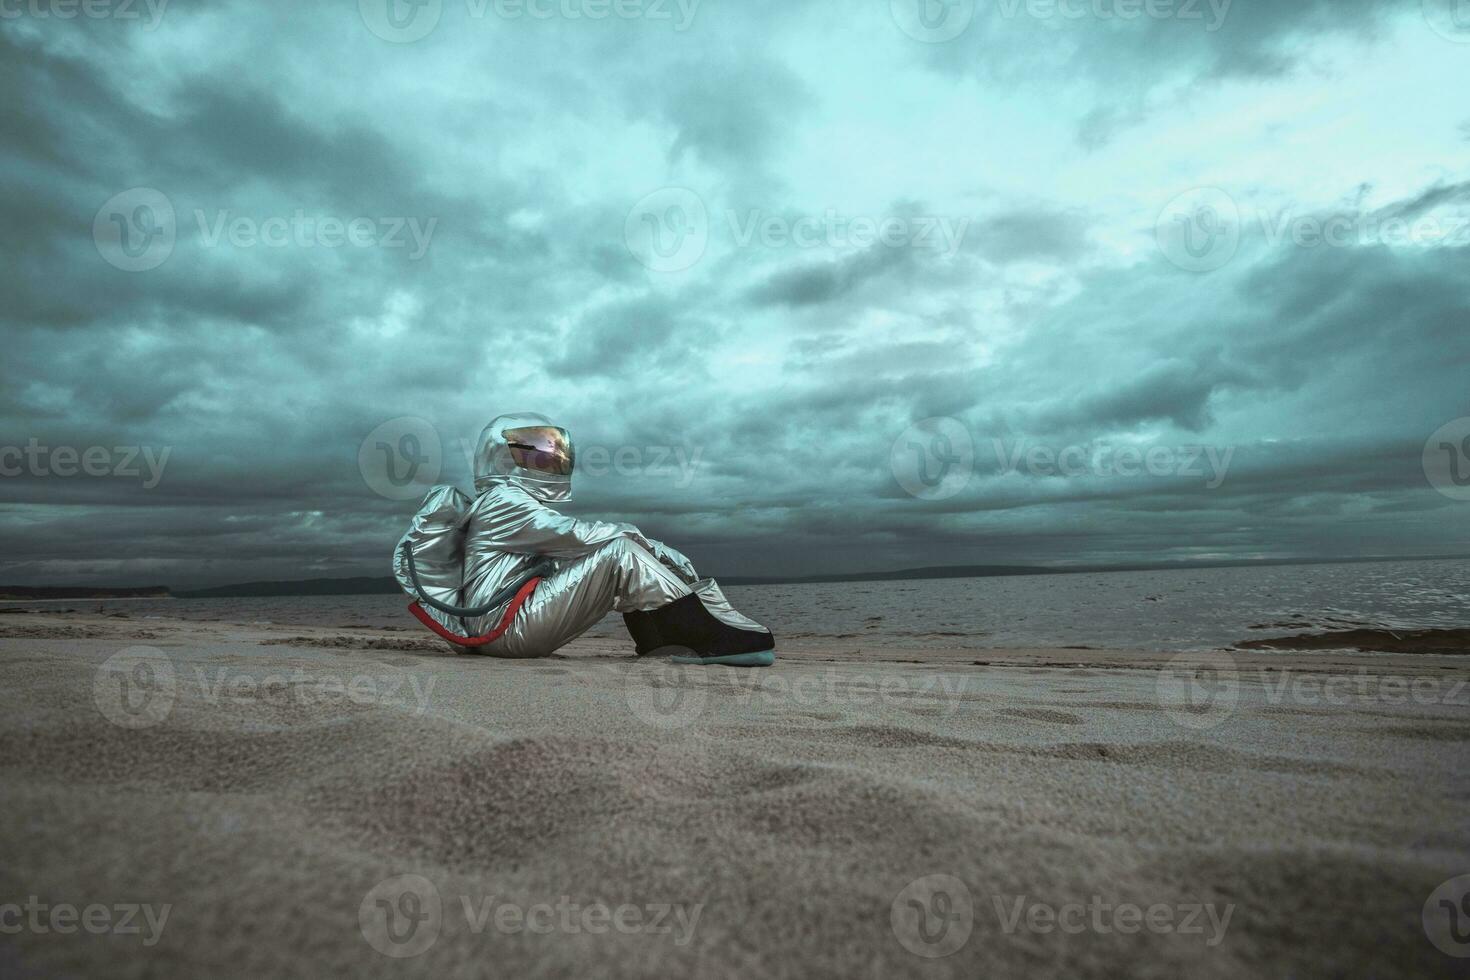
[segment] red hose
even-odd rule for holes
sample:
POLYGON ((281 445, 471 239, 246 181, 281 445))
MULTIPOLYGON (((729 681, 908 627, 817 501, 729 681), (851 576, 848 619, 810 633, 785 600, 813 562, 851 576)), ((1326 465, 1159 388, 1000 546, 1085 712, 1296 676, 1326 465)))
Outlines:
POLYGON ((534 576, 525 583, 511 600, 496 627, 489 633, 476 637, 466 637, 453 633, 437 621, 424 610, 417 601, 410 604, 408 609, 417 619, 440 637, 456 645, 472 648, 486 645, 497 639, 510 627, 518 610, 530 596, 541 579, 534 576))

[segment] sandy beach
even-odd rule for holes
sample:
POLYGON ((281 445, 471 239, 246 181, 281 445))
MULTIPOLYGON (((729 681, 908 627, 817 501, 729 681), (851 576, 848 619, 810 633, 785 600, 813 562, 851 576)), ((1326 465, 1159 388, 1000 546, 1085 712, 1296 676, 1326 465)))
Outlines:
POLYGON ((1179 661, 1167 651, 901 649, 784 643, 776 669, 683 668, 634 660, 625 644, 579 641, 554 660, 513 661, 458 655, 420 631, 231 625, 46 611, 0 617, 4 821, 0 823, 0 972, 7 976, 918 976, 1465 976, 1431 894, 1470 869, 1470 656, 1251 651, 1179 661))

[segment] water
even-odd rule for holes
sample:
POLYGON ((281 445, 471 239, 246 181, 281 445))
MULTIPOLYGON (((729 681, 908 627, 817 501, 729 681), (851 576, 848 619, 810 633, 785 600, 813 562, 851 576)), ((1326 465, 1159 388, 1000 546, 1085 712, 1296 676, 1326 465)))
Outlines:
MULTIPOLYGON (((831 640, 847 651, 880 644, 925 648, 1058 647, 1216 649, 1256 637, 1359 627, 1399 629, 1470 627, 1470 559, 955 579, 730 587, 726 592, 738 609, 771 626, 779 638, 831 640)), ((407 598, 396 595, 103 601, 76 600, 29 606, 127 612, 133 618, 157 615, 207 621, 348 627, 355 626, 422 628, 406 613, 407 598)), ((620 619, 612 615, 593 628, 592 636, 625 636, 620 619)))

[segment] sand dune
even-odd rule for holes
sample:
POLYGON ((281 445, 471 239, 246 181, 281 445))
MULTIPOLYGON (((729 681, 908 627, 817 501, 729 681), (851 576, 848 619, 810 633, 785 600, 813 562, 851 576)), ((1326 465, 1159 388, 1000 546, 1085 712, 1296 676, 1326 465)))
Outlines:
POLYGON ((503 661, 457 655, 414 634, 22 615, 0 622, 3 903, 144 904, 169 911, 156 935, 40 928, 0 936, 4 975, 842 976, 1113 975, 1465 975, 1425 932, 1424 904, 1444 881, 1470 872, 1470 657, 1246 653, 1202 666, 1150 652, 1047 651, 939 652, 867 650, 860 661, 832 648, 794 646, 771 672, 681 669, 626 658, 619 643, 582 643, 555 660, 503 661))

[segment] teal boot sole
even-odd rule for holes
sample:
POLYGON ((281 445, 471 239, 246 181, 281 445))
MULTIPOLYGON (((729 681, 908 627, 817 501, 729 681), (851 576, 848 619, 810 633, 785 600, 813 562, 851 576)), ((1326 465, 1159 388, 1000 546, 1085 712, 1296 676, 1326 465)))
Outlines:
POLYGON ((776 659, 774 649, 756 652, 709 657, 681 656, 674 656, 669 659, 673 663, 695 665, 720 665, 738 667, 768 667, 774 665, 776 659))

